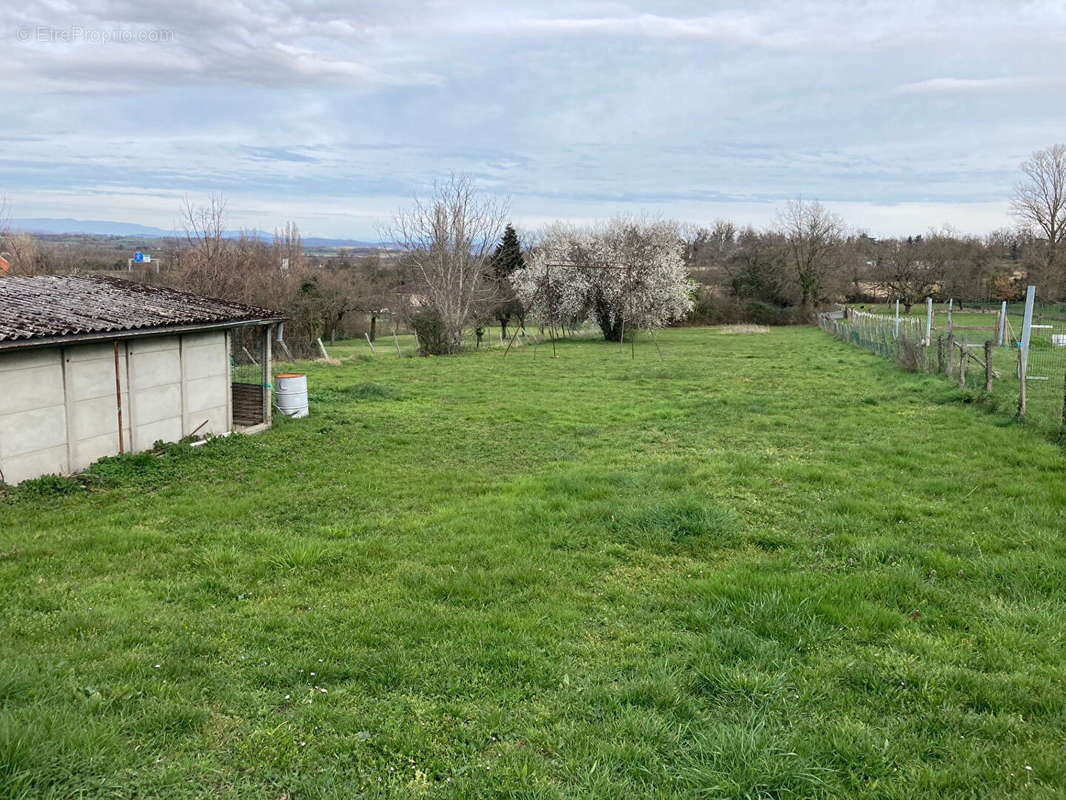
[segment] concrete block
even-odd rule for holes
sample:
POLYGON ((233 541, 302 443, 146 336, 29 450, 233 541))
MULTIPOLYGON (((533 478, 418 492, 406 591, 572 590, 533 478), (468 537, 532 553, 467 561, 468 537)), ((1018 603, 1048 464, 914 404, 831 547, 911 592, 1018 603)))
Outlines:
MULTIPOLYGON (((105 343, 93 343, 69 345, 64 348, 65 357, 69 363, 87 361, 106 361, 114 365, 114 342, 105 343)), ((120 359, 124 359, 126 348, 126 342, 119 342, 119 351, 120 359)))
POLYGON ((161 440, 165 442, 173 442, 179 440, 182 436, 182 420, 180 416, 174 416, 147 424, 138 425, 134 431, 133 451, 142 451, 150 449, 154 442, 161 440))
POLYGON ((133 393, 131 421, 135 426, 139 426, 156 422, 163 419, 172 418, 179 422, 179 429, 182 411, 181 388, 177 382, 163 385, 157 385, 137 390, 133 393))
POLYGON ((5 482, 13 485, 29 479, 49 474, 67 474, 67 449, 64 445, 44 449, 13 457, 0 456, 0 469, 3 473, 5 482))
POLYGON ((223 406, 186 413, 184 421, 184 435, 189 435, 206 419, 209 423, 199 430, 196 435, 201 437, 208 433, 215 435, 220 435, 229 431, 229 424, 227 407, 223 406))
POLYGON ((184 394, 185 412, 191 412, 226 405, 230 386, 224 374, 195 380, 186 381, 184 388, 184 394))
POLYGON ((13 371, 49 366, 59 362, 59 347, 46 347, 10 352, 0 352, 0 374, 13 371))
POLYGON ((0 385, 0 415, 28 411, 43 405, 62 403, 64 395, 62 363, 59 359, 59 349, 54 349, 50 363, 4 373, 0 385))
MULTIPOLYGON (((106 359, 81 360, 69 357, 69 352, 66 367, 67 398, 72 402, 109 396, 115 398, 115 371, 113 355, 106 359)), ((119 378, 123 392, 128 390, 124 354, 120 353, 119 378)))
MULTIPOLYGON (((116 433, 118 425, 118 413, 115 397, 111 395, 68 403, 68 413, 69 435, 72 442, 95 437, 108 433, 116 433)), ((129 421, 129 411, 128 396, 122 396, 124 423, 129 421)))
POLYGON ((193 346, 183 343, 182 353, 183 363, 183 372, 186 380, 193 380, 205 377, 219 375, 226 375, 228 368, 228 355, 224 336, 219 336, 205 344, 193 346))
POLYGON ((131 350, 130 378, 135 392, 142 389, 180 381, 180 370, 181 366, 176 338, 171 338, 174 345, 171 349, 154 348, 150 350, 142 350, 137 342, 131 350))
POLYGON ((0 457, 6 459, 61 445, 65 447, 67 432, 65 406, 56 405, 9 414, 0 415, 0 457))
POLYGON ((177 351, 179 339, 179 335, 172 335, 170 336, 158 336, 134 339, 129 341, 131 349, 131 353, 145 354, 160 351, 177 351))
POLYGON ((82 470, 101 458, 118 454, 119 450, 117 432, 114 431, 98 436, 71 442, 70 451, 70 472, 82 470))

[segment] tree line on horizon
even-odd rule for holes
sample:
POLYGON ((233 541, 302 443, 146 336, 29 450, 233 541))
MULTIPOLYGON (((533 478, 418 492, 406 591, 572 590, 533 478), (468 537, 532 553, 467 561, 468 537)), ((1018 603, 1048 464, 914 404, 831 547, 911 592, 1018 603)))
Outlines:
MULTIPOLYGON (((309 353, 315 339, 367 334, 373 340, 382 321, 417 332, 424 352, 451 353, 465 347, 464 331, 498 325, 503 339, 532 316, 539 324, 571 328, 592 320, 609 340, 621 338, 626 317, 632 330, 677 323, 706 324, 749 321, 775 323, 805 322, 825 304, 899 299, 906 309, 926 298, 969 300, 1018 300, 1029 282, 1039 285, 1042 298, 1066 300, 1066 144, 1039 151, 1023 163, 1010 205, 1017 224, 978 237, 935 228, 906 237, 877 238, 847 228, 843 219, 817 201, 791 200, 768 228, 742 227, 723 219, 704 226, 620 216, 591 227, 557 224, 521 234, 509 223, 507 201, 478 191, 472 180, 458 175, 437 183, 432 193, 399 212, 384 233, 400 250, 308 256, 296 223, 285 223, 268 242, 251 230, 234 239, 226 234, 226 200, 218 194, 199 207, 187 199, 182 206, 184 240, 170 243, 166 270, 141 270, 136 278, 198 293, 278 309, 290 316, 286 336, 309 353)), ((71 248, 51 248, 25 233, 8 231, 0 218, 0 247, 12 275, 87 271, 71 248)))

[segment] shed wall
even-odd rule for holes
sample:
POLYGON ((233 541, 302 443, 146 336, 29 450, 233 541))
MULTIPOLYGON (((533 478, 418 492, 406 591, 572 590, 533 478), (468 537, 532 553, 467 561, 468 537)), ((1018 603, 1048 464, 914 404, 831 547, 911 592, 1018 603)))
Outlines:
MULTIPOLYGON (((105 342, 0 353, 0 469, 6 482, 12 484, 45 474, 79 471, 102 457, 119 453, 118 417, 114 342, 105 342)), ((197 435, 226 433, 231 429, 229 415, 229 357, 225 331, 126 340, 118 343, 124 449, 129 452, 149 449, 156 440, 175 441, 199 428, 197 435)))

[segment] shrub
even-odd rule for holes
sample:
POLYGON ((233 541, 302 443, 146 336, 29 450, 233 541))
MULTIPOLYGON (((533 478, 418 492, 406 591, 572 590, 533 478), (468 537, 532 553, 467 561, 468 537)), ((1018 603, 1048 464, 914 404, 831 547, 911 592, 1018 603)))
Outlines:
POLYGON ((62 496, 80 492, 84 488, 75 478, 53 474, 49 474, 37 478, 24 481, 14 488, 0 483, 0 491, 9 493, 12 498, 19 497, 37 499, 43 499, 62 496))
POLYGON ((427 309, 416 313, 411 319, 411 325, 416 335, 419 345, 419 354, 424 356, 431 355, 445 355, 452 352, 446 327, 440 315, 434 310, 427 309))
POLYGON ((695 292, 693 309, 686 320, 686 324, 695 325, 751 324, 770 326, 806 324, 811 322, 810 312, 795 306, 780 306, 758 300, 747 300, 717 297, 702 287, 695 292))

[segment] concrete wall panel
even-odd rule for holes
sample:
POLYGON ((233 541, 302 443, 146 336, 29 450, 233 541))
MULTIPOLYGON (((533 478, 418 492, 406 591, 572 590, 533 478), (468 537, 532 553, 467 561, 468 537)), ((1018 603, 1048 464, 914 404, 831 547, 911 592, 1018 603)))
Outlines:
MULTIPOLYGON (((65 445, 67 436, 65 409, 63 405, 55 405, 9 414, 0 415, 0 454, 5 460, 12 457, 26 455, 36 451, 65 445)), ((51 396, 46 400, 53 403, 56 397, 51 396)))
POLYGON ((135 426, 158 422, 163 419, 181 419, 181 384, 173 383, 138 390, 134 392, 134 414, 132 421, 135 426))
POLYGON ((21 351, 7 352, 0 354, 0 374, 11 371, 53 365, 59 357, 59 348, 43 348, 21 351))
POLYGON ((48 403, 62 402, 63 394, 63 368, 57 350, 53 363, 4 373, 2 381, 2 394, 0 394, 0 414, 29 411, 48 403))
POLYGON ((184 435, 189 435, 195 430, 207 419, 207 423, 196 432, 196 436, 203 436, 208 433, 219 435, 230 430, 227 406, 220 406, 213 408, 200 410, 186 413, 184 420, 184 435))
POLYGON ((4 481, 10 484, 16 484, 26 480, 49 474, 65 474, 67 470, 67 447, 63 446, 40 449, 24 455, 11 457, 0 456, 0 469, 3 473, 4 481))
MULTIPOLYGON (((118 417, 115 393, 115 354, 113 341, 0 353, 0 469, 10 484, 41 475, 84 469, 99 458, 119 452, 118 417)), ((209 420, 197 433, 223 434, 231 430, 228 338, 224 330, 203 333, 129 340, 118 343, 124 448, 127 452, 149 449, 156 440, 175 441, 209 420)))
POLYGON ((130 377, 134 391, 172 383, 180 383, 180 357, 176 339, 173 339, 174 347, 167 349, 154 348, 146 350, 141 342, 131 342, 131 373, 130 377))
MULTIPOLYGON (((107 396, 115 398, 115 367, 113 350, 109 347, 104 358, 85 358, 80 352, 81 346, 65 348, 67 397, 74 402, 107 396)), ((128 391, 125 357, 125 348, 123 344, 119 352, 119 378, 123 394, 128 391)))
POLYGON ((84 438, 71 443, 70 454, 70 471, 75 472, 86 468, 101 458, 118 454, 119 450, 118 443, 117 426, 112 425, 112 431, 95 437, 84 438))
POLYGON ((219 406, 225 406, 226 400, 226 394, 230 389, 229 384, 224 374, 192 380, 187 380, 184 387, 185 412, 193 412, 219 406))
POLYGON ((134 432, 134 451, 139 451, 149 450, 156 441, 172 442, 177 441, 183 436, 181 417, 168 417, 152 423, 136 426, 134 432))

